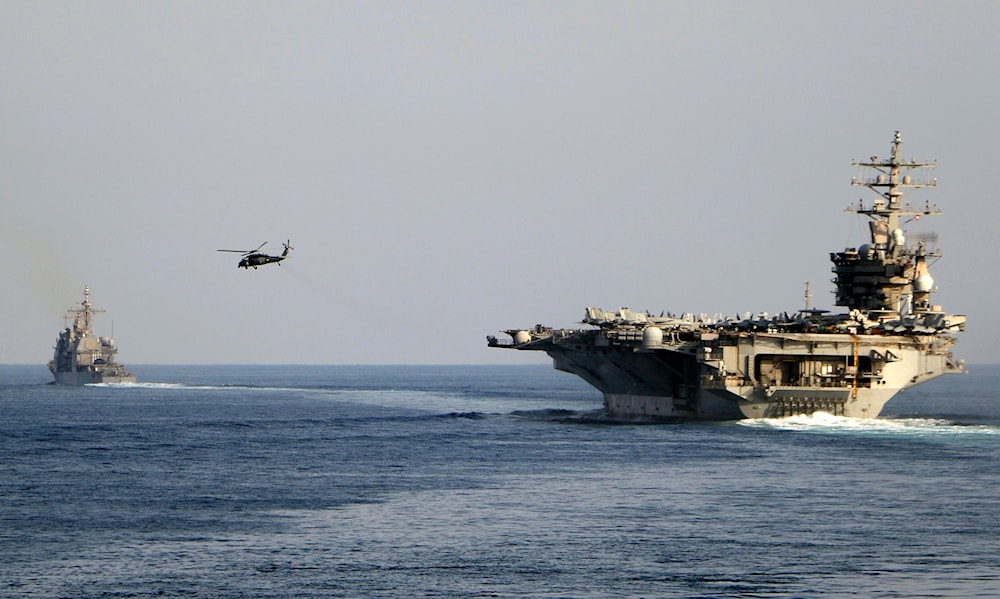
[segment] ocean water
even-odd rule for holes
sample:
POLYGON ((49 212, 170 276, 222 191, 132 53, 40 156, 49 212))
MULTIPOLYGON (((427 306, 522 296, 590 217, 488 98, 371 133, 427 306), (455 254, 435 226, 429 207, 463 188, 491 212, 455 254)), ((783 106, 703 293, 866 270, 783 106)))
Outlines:
POLYGON ((608 423, 599 417, 600 395, 572 376, 541 366, 134 366, 138 385, 73 388, 49 385, 45 367, 0 366, 0 597, 997 597, 1000 590, 1000 366, 980 366, 963 376, 944 377, 896 396, 875 422, 817 416, 784 420, 644 425, 608 423))

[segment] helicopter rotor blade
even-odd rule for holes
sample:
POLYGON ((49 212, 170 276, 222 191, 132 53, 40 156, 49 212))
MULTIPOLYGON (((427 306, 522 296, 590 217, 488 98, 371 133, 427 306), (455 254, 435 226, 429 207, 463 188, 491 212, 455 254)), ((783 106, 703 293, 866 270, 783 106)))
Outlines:
POLYGON ((244 254, 244 255, 258 252, 267 244, 266 240, 265 242, 259 245, 256 249, 250 250, 240 250, 226 249, 222 249, 216 250, 222 252, 230 252, 244 254))

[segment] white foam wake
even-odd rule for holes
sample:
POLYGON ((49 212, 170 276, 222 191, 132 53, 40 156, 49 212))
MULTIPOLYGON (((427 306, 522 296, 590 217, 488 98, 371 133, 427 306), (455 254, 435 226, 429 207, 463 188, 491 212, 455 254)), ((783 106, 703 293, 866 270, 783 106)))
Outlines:
POLYGON ((739 421, 738 424, 751 427, 810 432, 837 433, 909 435, 937 436, 942 435, 1000 435, 1000 427, 984 425, 961 425, 945 419, 917 418, 882 418, 866 419, 842 417, 822 412, 817 412, 812 414, 780 418, 750 419, 739 421))

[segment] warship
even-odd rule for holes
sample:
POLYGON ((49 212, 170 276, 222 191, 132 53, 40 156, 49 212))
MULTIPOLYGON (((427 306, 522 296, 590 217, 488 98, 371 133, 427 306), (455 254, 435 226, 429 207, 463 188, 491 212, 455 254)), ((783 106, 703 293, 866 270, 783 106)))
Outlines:
POLYGON ((904 192, 937 186, 930 173, 937 163, 900 158, 901 134, 896 131, 887 160, 876 157, 854 163, 860 174, 851 183, 875 191, 876 197, 850 205, 845 212, 866 217, 871 237, 859 246, 831 253, 835 301, 843 313, 809 308, 810 285, 806 284, 805 309, 773 316, 764 313, 730 317, 685 314, 656 316, 623 308, 614 312, 587 307, 582 324, 589 328, 559 329, 541 325, 504 331, 511 339, 486 338, 490 347, 548 353, 556 369, 575 374, 603 393, 604 411, 610 418, 652 420, 731 420, 749 418, 778 418, 822 412, 851 418, 876 418, 890 399, 900 391, 945 374, 965 372, 964 364, 951 354, 956 332, 965 330, 966 316, 949 314, 930 300, 936 288, 928 267, 940 257, 935 233, 916 234, 909 240, 903 228, 911 221, 942 213, 928 202, 919 208, 903 201, 904 192))
POLYGON ((116 363, 115 358, 118 351, 112 339, 108 337, 97 337, 92 330, 93 315, 104 311, 91 307, 89 287, 85 287, 83 301, 80 308, 70 308, 65 315, 68 322, 72 318, 73 325, 62 330, 57 340, 53 359, 48 364, 57 384, 74 385, 82 385, 96 383, 131 383, 136 381, 136 377, 129 373, 123 365, 116 363))

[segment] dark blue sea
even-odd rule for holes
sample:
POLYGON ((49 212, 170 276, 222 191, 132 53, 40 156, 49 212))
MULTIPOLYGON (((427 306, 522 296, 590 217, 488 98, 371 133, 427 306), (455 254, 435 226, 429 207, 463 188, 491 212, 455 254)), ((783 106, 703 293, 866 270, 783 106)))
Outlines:
POLYGON ((973 367, 968 375, 944 377, 898 395, 875 422, 819 416, 786 420, 644 425, 610 423, 599 418, 600 395, 575 378, 542 366, 132 366, 138 385, 70 387, 50 385, 45 367, 0 366, 0 597, 27 597, 984 597, 1000 597, 1000 367, 973 367))

